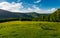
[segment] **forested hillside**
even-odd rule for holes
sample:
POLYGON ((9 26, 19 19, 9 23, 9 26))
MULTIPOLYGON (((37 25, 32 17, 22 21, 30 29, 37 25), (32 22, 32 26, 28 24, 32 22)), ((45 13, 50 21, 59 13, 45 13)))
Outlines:
POLYGON ((59 22, 60 20, 60 9, 58 9, 58 10, 54 12, 54 13, 50 15, 50 21, 55 21, 59 22))
POLYGON ((49 21, 60 22, 60 9, 56 10, 54 13, 50 14, 43 14, 38 17, 32 20, 39 21, 49 21))

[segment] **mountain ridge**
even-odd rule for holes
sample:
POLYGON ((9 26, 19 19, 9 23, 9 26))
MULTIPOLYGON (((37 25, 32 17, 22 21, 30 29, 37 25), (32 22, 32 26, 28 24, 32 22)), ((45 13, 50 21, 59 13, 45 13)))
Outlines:
POLYGON ((21 13, 13 12, 2 10, 0 10, 1 11, 0 14, 0 20, 5 19, 10 19, 8 18, 17 19, 23 19, 25 22, 25 20, 28 21, 28 20, 35 21, 52 21, 57 22, 55 21, 59 22, 60 20, 60 9, 57 9, 56 11, 50 14, 40 14, 35 12, 27 13, 21 13))
POLYGON ((3 18, 36 18, 34 17, 39 15, 39 14, 34 12, 28 13, 22 13, 12 12, 0 9, 0 16, 1 20, 3 18))

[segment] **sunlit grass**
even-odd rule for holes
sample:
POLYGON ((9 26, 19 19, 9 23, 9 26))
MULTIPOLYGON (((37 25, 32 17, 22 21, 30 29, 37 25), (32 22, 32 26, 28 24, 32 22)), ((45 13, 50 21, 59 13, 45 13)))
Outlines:
POLYGON ((60 22, 48 22, 34 21, 12 21, 10 22, 0 23, 0 38, 60 38, 60 22))

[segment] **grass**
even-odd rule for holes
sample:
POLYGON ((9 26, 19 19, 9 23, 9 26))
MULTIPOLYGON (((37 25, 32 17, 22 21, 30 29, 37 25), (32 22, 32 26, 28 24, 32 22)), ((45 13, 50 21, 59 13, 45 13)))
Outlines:
POLYGON ((45 22, 33 21, 29 21, 31 22, 25 21, 26 22, 22 21, 14 21, 10 22, 0 23, 0 38, 60 38, 60 22, 45 22))

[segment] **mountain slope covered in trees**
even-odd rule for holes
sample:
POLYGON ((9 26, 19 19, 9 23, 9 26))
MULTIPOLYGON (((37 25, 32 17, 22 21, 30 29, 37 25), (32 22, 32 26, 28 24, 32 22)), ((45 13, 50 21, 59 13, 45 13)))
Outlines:
POLYGON ((49 21, 60 22, 60 9, 56 10, 54 13, 50 14, 43 14, 38 17, 32 20, 41 21, 49 21))
POLYGON ((54 13, 50 15, 50 19, 51 21, 55 21, 59 22, 60 20, 60 9, 58 9, 58 10, 54 12, 54 13))

